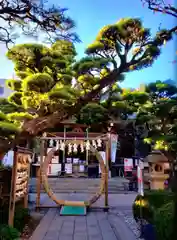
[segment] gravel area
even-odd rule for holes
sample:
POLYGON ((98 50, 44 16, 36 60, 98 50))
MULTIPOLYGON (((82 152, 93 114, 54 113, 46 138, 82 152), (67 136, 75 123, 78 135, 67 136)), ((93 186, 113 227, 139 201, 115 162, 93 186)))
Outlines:
POLYGON ((126 211, 120 211, 116 214, 124 220, 127 225, 133 232, 138 240, 141 240, 139 239, 143 240, 144 239, 139 237, 140 235, 140 228, 136 222, 133 217, 132 212, 131 210, 126 210, 128 211, 124 210, 126 211))

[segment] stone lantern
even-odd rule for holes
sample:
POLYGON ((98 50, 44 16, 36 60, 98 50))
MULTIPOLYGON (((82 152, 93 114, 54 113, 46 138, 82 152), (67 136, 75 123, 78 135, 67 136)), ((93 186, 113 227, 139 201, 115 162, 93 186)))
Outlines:
POLYGON ((150 189, 154 190, 155 189, 164 189, 164 184, 165 180, 169 178, 169 172, 170 168, 168 159, 167 158, 164 154, 159 151, 152 151, 145 159, 145 161, 148 162, 149 166, 149 177, 150 189))

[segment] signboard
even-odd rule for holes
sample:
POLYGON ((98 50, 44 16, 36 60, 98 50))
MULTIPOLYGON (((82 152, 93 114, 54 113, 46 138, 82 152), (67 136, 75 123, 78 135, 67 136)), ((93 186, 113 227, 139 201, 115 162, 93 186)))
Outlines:
POLYGON ((142 196, 144 196, 144 186, 143 179, 143 175, 142 168, 143 170, 142 166, 143 162, 141 160, 137 168, 137 172, 138 184, 138 193, 142 196))
POLYGON ((127 172, 132 171, 133 165, 133 159, 131 158, 125 158, 124 161, 124 171, 127 172))
POLYGON ((58 176, 59 172, 61 172, 61 164, 49 164, 48 169, 47 175, 50 176, 58 176))
POLYGON ((17 201, 23 200, 23 207, 26 208, 28 207, 28 188, 29 184, 30 170, 31 158, 33 154, 32 152, 27 149, 19 147, 14 148, 13 161, 11 184, 11 188, 9 204, 9 217, 8 222, 10 226, 13 226, 14 222, 15 205, 17 201))
POLYGON ((65 170, 66 174, 72 174, 72 164, 70 163, 66 163, 65 166, 65 170))
POLYGON ((80 165, 79 168, 79 172, 84 173, 85 169, 85 166, 84 165, 80 165))

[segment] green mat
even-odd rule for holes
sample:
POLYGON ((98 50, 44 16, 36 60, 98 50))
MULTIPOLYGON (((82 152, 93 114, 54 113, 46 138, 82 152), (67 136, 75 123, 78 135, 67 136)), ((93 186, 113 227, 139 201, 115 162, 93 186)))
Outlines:
POLYGON ((62 206, 61 210, 60 211, 60 215, 71 216, 82 216, 86 215, 86 207, 80 206, 62 206))

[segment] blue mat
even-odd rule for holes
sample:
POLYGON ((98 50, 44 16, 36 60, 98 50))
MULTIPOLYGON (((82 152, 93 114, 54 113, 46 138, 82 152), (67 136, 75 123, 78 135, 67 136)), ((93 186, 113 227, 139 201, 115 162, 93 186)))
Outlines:
POLYGON ((62 206, 61 210, 60 211, 60 215, 67 216, 85 216, 86 214, 86 207, 82 206, 62 206))

